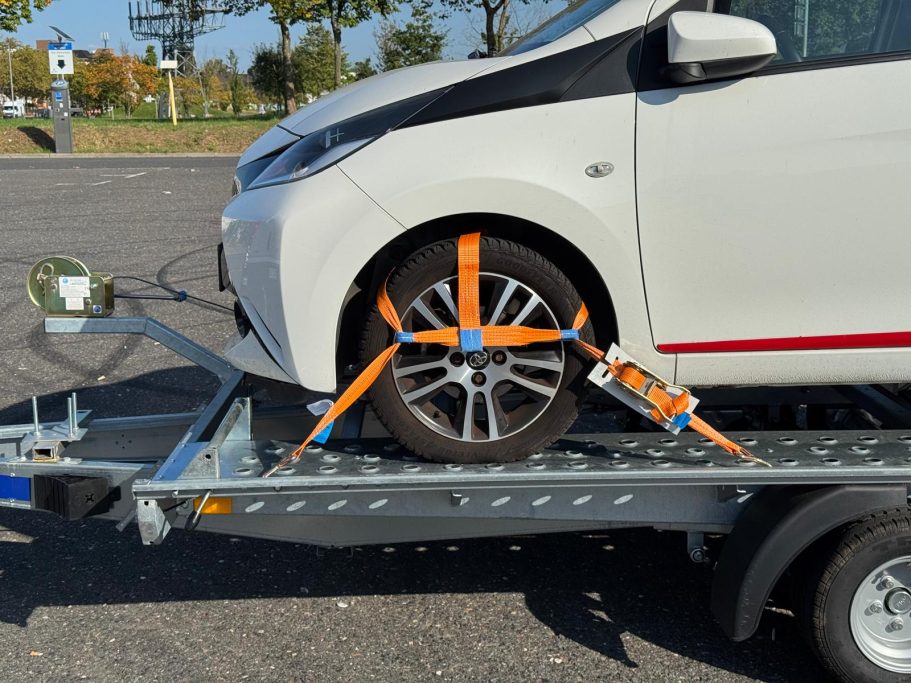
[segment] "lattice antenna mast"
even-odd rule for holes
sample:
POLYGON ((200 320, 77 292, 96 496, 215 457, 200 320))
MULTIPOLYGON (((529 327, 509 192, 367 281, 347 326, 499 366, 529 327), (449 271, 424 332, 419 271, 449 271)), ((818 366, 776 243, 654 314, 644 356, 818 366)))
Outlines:
POLYGON ((194 44, 196 37, 222 28, 225 7, 217 0, 137 0, 129 3, 129 21, 131 33, 135 39, 146 41, 155 40, 161 43, 162 59, 172 59, 178 62, 177 75, 188 77, 195 75, 194 44))

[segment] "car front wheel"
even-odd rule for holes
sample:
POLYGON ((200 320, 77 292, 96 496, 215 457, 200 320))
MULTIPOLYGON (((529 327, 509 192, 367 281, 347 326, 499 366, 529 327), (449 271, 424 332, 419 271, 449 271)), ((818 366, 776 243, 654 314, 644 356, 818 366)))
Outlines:
MULTIPOLYGON (((555 342, 512 347, 487 347, 474 353, 434 344, 403 344, 373 386, 369 395, 378 417, 394 437, 413 452, 435 461, 457 463, 505 462, 523 459, 555 441, 574 421, 586 378, 584 359, 572 345, 555 342)), ((516 325, 544 329, 568 328, 583 302, 565 275, 539 253, 507 240, 485 237, 480 244, 479 304, 482 325, 516 325)), ((458 326, 458 253, 456 240, 444 240, 417 251, 397 269, 387 284, 387 291, 406 331, 414 332, 458 326)), ((367 320, 361 347, 362 361, 369 362, 392 342, 392 332, 375 307, 367 320)), ((592 326, 588 321, 579 332, 582 339, 593 343, 592 326)))

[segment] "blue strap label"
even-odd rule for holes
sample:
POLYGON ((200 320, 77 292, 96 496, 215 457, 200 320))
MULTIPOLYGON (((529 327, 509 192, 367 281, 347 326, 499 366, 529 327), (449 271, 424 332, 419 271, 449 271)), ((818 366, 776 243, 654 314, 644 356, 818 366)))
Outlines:
POLYGON ((483 346, 482 333, 481 329, 460 329, 459 334, 461 350, 464 352, 473 352, 483 350, 483 346))
POLYGON ((328 440, 334 425, 334 421, 332 421, 318 434, 311 440, 314 442, 320 444, 325 444, 327 440, 328 440))
POLYGON ((402 331, 403 332, 396 332, 394 336, 394 341, 397 343, 412 343, 414 340, 414 333, 402 331))
POLYGON ((692 417, 691 413, 686 412, 678 415, 671 421, 681 429, 686 427, 690 422, 692 417))
POLYGON ((560 331, 561 341, 571 341, 579 339, 579 331, 575 329, 564 329, 560 331))

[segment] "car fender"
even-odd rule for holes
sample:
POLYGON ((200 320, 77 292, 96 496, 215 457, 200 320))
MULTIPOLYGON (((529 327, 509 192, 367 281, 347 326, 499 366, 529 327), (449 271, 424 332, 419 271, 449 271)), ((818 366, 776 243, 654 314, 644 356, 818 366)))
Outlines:
MULTIPOLYGON (((398 222, 410 229, 444 217, 474 213, 499 214, 535 223, 563 237, 586 255, 601 275, 614 305, 621 344, 629 353, 661 375, 674 376, 674 356, 658 354, 652 342, 641 275, 635 205, 634 146, 635 95, 630 93, 469 116, 393 131, 339 164, 342 171, 398 222), (608 163, 612 171, 601 177, 589 177, 585 170, 595 163, 608 163)), ((483 230, 483 225, 465 225, 466 230, 483 230)))

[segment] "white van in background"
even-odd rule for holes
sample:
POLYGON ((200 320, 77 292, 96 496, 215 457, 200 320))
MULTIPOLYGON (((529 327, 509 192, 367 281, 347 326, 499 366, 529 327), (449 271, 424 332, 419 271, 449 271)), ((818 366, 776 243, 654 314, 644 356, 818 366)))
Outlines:
POLYGON ((6 102, 3 106, 3 118, 23 118, 25 115, 25 102, 21 100, 10 102, 6 102))

